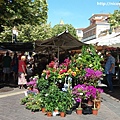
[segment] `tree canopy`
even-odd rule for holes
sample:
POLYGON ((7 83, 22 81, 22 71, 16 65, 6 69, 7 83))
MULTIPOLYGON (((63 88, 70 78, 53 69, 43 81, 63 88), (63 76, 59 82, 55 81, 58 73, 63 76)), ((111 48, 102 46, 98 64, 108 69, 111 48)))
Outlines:
POLYGON ((37 40, 44 40, 50 38, 59 34, 66 30, 70 31, 68 32, 75 37, 77 37, 75 28, 71 25, 67 24, 60 25, 60 24, 55 25, 52 29, 50 24, 47 24, 47 20, 48 16, 47 17, 48 7, 47 0, 0 0, 0 42, 12 42, 13 40, 13 34, 12 30, 14 26, 17 28, 18 35, 17 36, 17 41, 22 42, 31 42, 37 40))
POLYGON ((72 35, 77 38, 76 31, 74 27, 70 24, 64 24, 60 25, 62 24, 58 24, 54 26, 52 30, 52 35, 55 36, 65 31, 67 31, 72 35))
POLYGON ((113 14, 111 14, 109 18, 109 22, 112 28, 116 28, 116 27, 120 26, 120 10, 115 10, 113 14))
POLYGON ((5 0, 5 2, 1 2, 0 7, 0 25, 11 26, 11 27, 16 26, 20 24, 28 24, 33 25, 45 23, 47 22, 47 10, 48 12, 47 4, 46 0, 33 0, 35 1, 29 0, 5 0))
POLYGON ((32 31, 33 33, 33 27, 35 28, 39 26, 39 27, 44 28, 42 27, 47 21, 47 14, 48 10, 47 6, 47 1, 45 0, 2 0, 0 3, 0 41, 11 41, 12 39, 12 29, 15 25, 16 26, 18 30, 18 34, 21 33, 18 38, 20 41, 31 41, 32 38, 30 38, 31 32, 32 31), (28 35, 26 36, 21 36, 23 35, 28 35), (19 38, 20 36, 21 38, 20 40, 19 38), (29 26, 30 28, 27 27, 29 26), (22 33, 20 32, 24 32, 22 33))

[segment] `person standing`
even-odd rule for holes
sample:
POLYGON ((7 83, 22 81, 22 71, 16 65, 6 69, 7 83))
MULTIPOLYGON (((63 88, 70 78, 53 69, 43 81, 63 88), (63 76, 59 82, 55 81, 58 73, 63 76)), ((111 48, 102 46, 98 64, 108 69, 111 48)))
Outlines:
POLYGON ((18 75, 18 60, 17 53, 15 51, 12 61, 12 65, 13 77, 15 83, 16 83, 18 75))
POLYGON ((2 59, 2 64, 3 64, 3 81, 5 81, 5 79, 7 79, 8 82, 10 78, 10 73, 11 73, 11 61, 12 61, 11 57, 9 56, 9 52, 8 51, 6 52, 6 56, 3 57, 3 59, 2 59), (7 78, 6 78, 7 77, 7 78))
POLYGON ((26 56, 21 56, 21 60, 19 60, 18 69, 18 84, 20 89, 24 87, 24 85, 28 84, 27 83, 27 81, 25 77, 27 75, 26 72, 26 61, 25 63, 26 59, 26 56))
POLYGON ((115 59, 111 54, 111 52, 106 52, 107 60, 105 66, 105 70, 106 78, 108 83, 109 89, 110 91, 108 92, 113 92, 113 85, 112 81, 113 77, 112 79, 113 75, 114 73, 115 75, 115 59))

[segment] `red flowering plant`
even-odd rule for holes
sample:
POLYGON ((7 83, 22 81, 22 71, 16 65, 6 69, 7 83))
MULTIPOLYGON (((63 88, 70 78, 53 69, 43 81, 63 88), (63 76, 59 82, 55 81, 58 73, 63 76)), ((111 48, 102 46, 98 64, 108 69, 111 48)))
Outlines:
POLYGON ((49 83, 54 82, 56 82, 57 79, 56 79, 58 76, 59 71, 57 66, 55 62, 53 61, 52 61, 45 67, 48 69, 44 70, 43 71, 41 75, 42 79, 43 77, 44 79, 49 81, 49 83))
POLYGON ((70 60, 69 59, 65 59, 64 62, 59 65, 59 72, 58 79, 62 80, 62 82, 66 82, 65 81, 66 76, 70 75, 67 73, 70 62, 70 60))

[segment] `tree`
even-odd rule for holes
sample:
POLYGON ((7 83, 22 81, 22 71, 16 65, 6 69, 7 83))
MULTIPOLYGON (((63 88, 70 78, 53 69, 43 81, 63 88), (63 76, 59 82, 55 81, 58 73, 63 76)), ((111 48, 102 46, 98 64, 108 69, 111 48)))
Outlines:
POLYGON ((27 41, 32 41, 41 40, 41 41, 51 37, 51 32, 52 30, 50 24, 42 24, 41 26, 37 25, 30 26, 29 24, 25 24, 27 25, 23 25, 19 26, 19 32, 18 41, 29 42, 27 41))
POLYGON ((14 27, 13 26, 21 24, 28 24, 33 25, 46 23, 47 19, 47 13, 48 9, 47 8, 47 4, 46 0, 33 0, 35 1, 29 0, 4 0, 7 2, 2 2, 0 6, 0 25, 10 26, 14 27))
POLYGON ((119 26, 120 26, 120 10, 115 10, 113 14, 111 14, 109 18, 109 22, 111 26, 111 28, 115 28, 119 26))
MULTIPOLYGON (((11 41, 12 37, 12 30, 13 26, 16 26, 20 34, 19 36, 18 34, 18 39, 21 41, 32 41, 36 39, 36 38, 32 38, 32 33, 36 32, 36 35, 37 37, 42 33, 37 33, 38 30, 34 31, 33 27, 34 28, 42 29, 45 24, 46 24, 47 20, 47 10, 48 12, 47 4, 46 0, 12 0, 5 0, 1 2, 0 3, 0 41, 11 41), (23 35, 25 36, 22 36, 23 35)), ((47 34, 43 37, 47 36, 48 38, 47 34)), ((45 25, 48 26, 50 25, 45 25)))
POLYGON ((67 31, 72 35, 77 38, 76 31, 74 27, 70 24, 71 25, 67 24, 61 24, 63 25, 58 24, 56 25, 52 28, 52 36, 55 36, 65 31, 67 31))
MULTIPOLYGON (((50 25, 50 24, 34 25, 31 26, 30 24, 24 24, 26 25, 21 25, 17 26, 18 33, 17 40, 19 42, 32 42, 37 40, 41 40, 41 41, 49 38, 52 37, 52 29, 50 25)), ((12 28, 6 26, 4 27, 5 31, 1 32, 0 37, 0 41, 5 42, 12 42, 12 28)))

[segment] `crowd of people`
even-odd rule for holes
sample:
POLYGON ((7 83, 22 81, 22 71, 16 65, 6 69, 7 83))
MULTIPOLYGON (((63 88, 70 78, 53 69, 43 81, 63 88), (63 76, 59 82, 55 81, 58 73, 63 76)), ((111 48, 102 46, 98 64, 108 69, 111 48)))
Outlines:
POLYGON ((34 57, 26 55, 25 54, 24 52, 19 53, 19 54, 16 52, 15 51, 13 55, 12 55, 7 51, 5 55, 1 55, 0 68, 1 72, 0 77, 0 79, 1 77, 0 82, 4 83, 8 83, 12 82, 13 83, 18 84, 19 88, 23 88, 26 84, 28 81, 30 76, 31 77, 34 73, 34 57))
MULTIPOLYGON (((0 81, 3 82, 10 82, 11 74, 12 72, 12 82, 17 84, 21 90, 22 87, 23 89, 25 84, 26 85, 29 80, 30 77, 35 75, 36 73, 36 66, 35 68, 36 64, 35 60, 36 62, 37 57, 32 56, 32 54, 27 55, 26 56, 24 52, 19 53, 14 52, 13 57, 11 56, 10 55, 8 51, 7 50, 6 55, 2 56, 1 54, 0 59, 0 81)), ((112 80, 112 77, 115 73, 115 59, 111 54, 110 52, 106 52, 106 55, 107 59, 105 64, 104 65, 106 77, 106 79, 111 93, 114 89, 113 88, 112 80)), ((43 56, 42 56, 40 64, 39 62, 37 62, 38 66, 38 70, 37 70, 39 75, 41 74, 43 69, 45 69, 47 62, 45 57, 43 56)))

